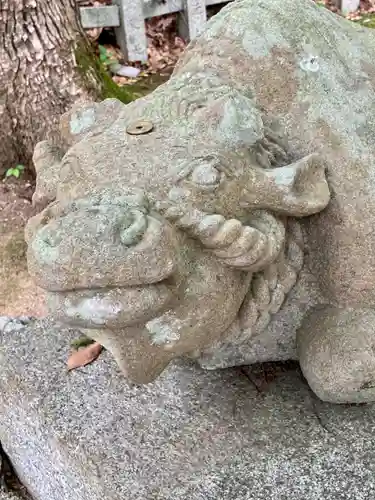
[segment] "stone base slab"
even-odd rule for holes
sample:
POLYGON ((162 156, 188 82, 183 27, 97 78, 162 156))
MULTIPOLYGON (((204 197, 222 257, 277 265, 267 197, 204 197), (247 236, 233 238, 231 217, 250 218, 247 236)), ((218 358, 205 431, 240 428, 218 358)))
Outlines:
POLYGON ((157 381, 145 386, 129 385, 107 351, 92 365, 67 373, 66 362, 70 343, 79 333, 61 329, 48 320, 3 322, 0 327, 0 440, 21 479, 36 500, 319 500, 323 499, 368 500, 375 498, 375 405, 335 405, 323 403, 313 395, 297 369, 276 372, 275 379, 259 388, 256 369, 241 368, 205 372, 190 362, 180 362, 169 367, 157 381))

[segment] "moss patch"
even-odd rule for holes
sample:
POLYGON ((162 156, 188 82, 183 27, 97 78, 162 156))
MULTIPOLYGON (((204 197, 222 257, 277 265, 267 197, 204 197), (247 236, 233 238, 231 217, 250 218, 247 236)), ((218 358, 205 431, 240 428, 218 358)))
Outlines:
POLYGON ((73 340, 71 343, 71 347, 76 350, 77 350, 82 347, 86 347, 91 344, 94 343, 94 340, 85 336, 82 336, 78 338, 73 340))
POLYGON ((98 101, 108 98, 115 98, 126 104, 127 104, 149 93, 168 79, 168 75, 166 76, 154 75, 148 78, 143 79, 133 85, 119 86, 112 80, 111 76, 101 62, 90 45, 84 42, 80 42, 77 46, 75 54, 77 65, 77 69, 84 82, 86 89, 92 93, 98 101))
POLYGON ((368 28, 375 28, 375 14, 366 14, 361 17, 361 19, 355 20, 352 21, 354 22, 368 28))

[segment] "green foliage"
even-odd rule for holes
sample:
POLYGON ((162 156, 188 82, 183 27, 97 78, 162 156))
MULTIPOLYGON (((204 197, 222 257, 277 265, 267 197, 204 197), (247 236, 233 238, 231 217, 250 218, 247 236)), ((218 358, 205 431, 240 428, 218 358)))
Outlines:
POLYGON ((365 14, 359 19, 353 20, 353 22, 354 22, 368 28, 375 28, 375 15, 373 14, 365 14))
POLYGON ((83 42, 76 47, 75 54, 78 69, 83 77, 87 90, 92 92, 96 100, 102 100, 108 98, 115 98, 126 104, 148 94, 168 79, 168 75, 152 75, 146 79, 142 79, 131 85, 119 86, 113 80, 109 72, 109 68, 113 65, 118 64, 118 61, 110 54, 104 46, 99 45, 99 56, 88 43, 83 42))
MULTIPOLYGON (((356 18, 352 19, 349 19, 350 21, 368 28, 375 28, 375 14, 371 13, 364 13, 364 14, 360 11, 359 10, 357 14, 356 12, 356 18)), ((324 1, 325 0, 318 0, 317 2, 316 0, 316 6, 324 8, 328 8, 324 1)))
POLYGON ((22 174, 25 168, 24 165, 20 164, 19 164, 12 168, 10 168, 8 169, 5 174, 5 177, 14 177, 18 179, 22 174))
POLYGON ((104 64, 108 64, 110 59, 108 55, 107 49, 104 46, 100 45, 99 46, 99 56, 100 62, 104 64))
POLYGON ((115 61, 110 58, 105 47, 99 46, 99 58, 87 43, 81 43, 76 49, 75 54, 78 68, 85 82, 87 89, 95 94, 100 94, 95 96, 100 100, 108 98, 116 98, 126 105, 145 94, 140 91, 136 85, 129 85, 122 87, 118 86, 112 79, 106 68, 115 61))
POLYGON ((99 60, 104 66, 106 68, 113 64, 118 63, 118 60, 114 57, 110 55, 105 47, 101 45, 99 45, 99 60))
POLYGON ((91 339, 85 336, 82 336, 78 338, 73 340, 71 343, 71 347, 77 350, 82 347, 85 347, 94 343, 94 340, 91 339))

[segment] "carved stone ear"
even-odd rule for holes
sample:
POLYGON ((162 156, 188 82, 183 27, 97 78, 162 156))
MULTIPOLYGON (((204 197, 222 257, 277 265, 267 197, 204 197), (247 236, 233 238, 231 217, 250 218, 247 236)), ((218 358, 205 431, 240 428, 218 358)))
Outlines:
MULTIPOLYGON (((295 216, 308 216, 319 212, 327 206, 330 200, 330 193, 328 184, 326 178, 326 172, 327 164, 319 154, 312 154, 303 158, 297 162, 283 168, 289 168, 293 175, 289 185, 287 185, 289 191, 283 200, 286 209, 289 214, 295 216)), ((276 178, 280 180, 280 169, 275 169, 276 178)))
POLYGON ((69 147, 81 140, 89 134, 94 134, 97 132, 101 132, 107 128, 119 115, 124 108, 124 104, 116 99, 106 99, 99 103, 92 102, 80 103, 73 106, 69 111, 62 115, 60 122, 60 133, 65 144, 69 147))
POLYGON ((243 203, 249 208, 253 207, 270 209, 274 212, 297 217, 308 216, 319 212, 327 206, 330 200, 330 192, 326 177, 327 164, 319 154, 311 154, 292 164, 282 167, 264 170, 259 169, 251 186, 245 188, 243 192, 243 203))

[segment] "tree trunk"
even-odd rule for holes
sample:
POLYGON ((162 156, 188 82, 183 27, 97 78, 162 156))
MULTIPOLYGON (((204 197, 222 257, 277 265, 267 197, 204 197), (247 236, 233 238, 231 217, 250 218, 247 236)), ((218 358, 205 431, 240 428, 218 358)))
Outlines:
POLYGON ((59 118, 77 99, 95 98, 101 83, 92 74, 88 85, 88 78, 76 64, 77 49, 84 50, 88 49, 88 43, 79 25, 76 11, 75 0, 0 0, 0 177, 4 174, 5 170, 20 163, 30 168, 33 149, 38 141, 53 137, 57 129, 59 118))

